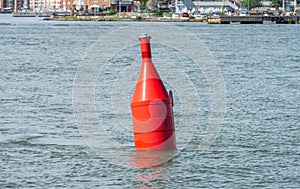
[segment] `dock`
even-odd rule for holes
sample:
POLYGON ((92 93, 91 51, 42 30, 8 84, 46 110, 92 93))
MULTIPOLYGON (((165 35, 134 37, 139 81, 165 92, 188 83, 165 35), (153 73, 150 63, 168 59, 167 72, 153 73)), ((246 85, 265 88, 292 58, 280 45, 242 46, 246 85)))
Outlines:
POLYGON ((50 17, 54 14, 52 13, 46 12, 42 13, 26 12, 13 12, 12 15, 14 17, 50 17))
POLYGON ((300 16, 221 16, 220 20, 221 24, 234 24, 238 23, 243 24, 262 24, 266 23, 283 24, 299 24, 300 22, 300 16))
POLYGON ((23 13, 19 13, 13 12, 12 15, 14 17, 35 17, 38 15, 35 13, 31 13, 27 12, 23 13))

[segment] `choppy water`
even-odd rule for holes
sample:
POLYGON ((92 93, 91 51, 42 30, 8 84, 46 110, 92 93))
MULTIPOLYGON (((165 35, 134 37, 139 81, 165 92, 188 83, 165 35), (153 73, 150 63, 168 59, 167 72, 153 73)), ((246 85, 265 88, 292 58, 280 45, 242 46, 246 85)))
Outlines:
MULTIPOLYGON (((37 18, 13 18, 8 15, 0 15, 0 46, 1 52, 0 61, 1 65, 0 72, 0 159, 0 188, 26 188, 30 187, 43 188, 144 188, 259 188, 298 188, 300 184, 300 125, 299 120, 300 106, 300 25, 210 25, 195 23, 180 23, 174 24, 193 33, 205 43, 215 57, 220 66, 226 85, 226 110, 225 119, 217 139, 212 147, 204 153, 194 153, 201 139, 202 130, 207 123, 209 100, 209 88, 203 80, 203 76, 188 72, 200 95, 202 112, 197 131, 188 146, 171 161, 156 167, 141 169, 126 168, 112 164, 107 160, 94 153, 84 142, 79 132, 73 115, 72 92, 76 71, 86 52, 99 38, 120 27, 140 23, 110 22, 50 22, 42 21, 37 18)), ((128 144, 128 148, 132 148, 131 134, 119 132, 116 137, 128 144)), ((99 111, 103 110, 101 100, 109 98, 98 89, 95 94, 99 111)), ((123 60, 126 64, 131 64, 131 59, 123 60)), ((159 50, 165 47, 153 45, 159 50)), ((115 62, 121 59, 116 55, 115 62)), ((110 78, 108 74, 103 78, 110 78)), ((185 64, 184 60, 178 60, 185 64)))

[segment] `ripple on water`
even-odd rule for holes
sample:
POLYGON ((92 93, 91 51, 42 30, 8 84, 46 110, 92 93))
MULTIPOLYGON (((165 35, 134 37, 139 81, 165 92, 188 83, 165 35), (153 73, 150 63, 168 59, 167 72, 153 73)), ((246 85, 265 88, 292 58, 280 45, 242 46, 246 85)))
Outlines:
MULTIPOLYGON (((213 25, 193 23, 173 23, 192 32, 206 44, 218 61, 226 83, 227 92, 226 97, 227 109, 225 122, 213 146, 203 154, 197 151, 207 124, 207 118, 210 114, 210 99, 203 96, 210 96, 209 86, 194 67, 189 67, 188 60, 179 56, 179 50, 165 54, 163 45, 153 45, 153 47, 163 49, 155 55, 171 58, 178 57, 178 65, 185 66, 188 74, 199 89, 202 112, 198 128, 187 147, 171 161, 159 166, 146 169, 132 169, 110 164, 110 161, 96 155, 84 142, 76 126, 72 111, 72 88, 76 70, 86 51, 96 40, 113 30, 132 24, 139 26, 140 23, 114 22, 43 22, 36 18, 14 18, 9 15, 0 15, 0 47, 3 54, 0 58, 1 65, 0 76, 0 157, 1 161, 0 188, 46 188, 134 188, 256 188, 260 187, 273 188, 298 188, 300 175, 299 170, 299 147, 300 141, 299 122, 299 63, 300 39, 299 26, 275 25, 213 25)), ((126 49, 126 58, 119 57, 112 65, 122 66, 117 61, 128 61, 122 64, 126 67, 132 64, 136 53, 130 57, 130 49, 126 49)), ((132 138, 125 140, 120 130, 116 136, 120 141, 127 141, 128 146, 133 147, 132 138)), ((117 76, 111 69, 106 78, 117 76)), ((107 102, 96 109, 106 110, 107 102)), ((103 114, 110 124, 111 114, 103 114)), ((98 101, 104 100, 100 95, 96 97, 98 101)), ((127 134, 132 127, 128 125, 127 134)), ((99 88, 103 92, 108 88, 99 88)), ((189 126, 189 121, 185 121, 185 125, 189 126)), ((115 158, 121 155, 115 153, 115 158)), ((177 111, 176 116, 180 115, 177 111)))

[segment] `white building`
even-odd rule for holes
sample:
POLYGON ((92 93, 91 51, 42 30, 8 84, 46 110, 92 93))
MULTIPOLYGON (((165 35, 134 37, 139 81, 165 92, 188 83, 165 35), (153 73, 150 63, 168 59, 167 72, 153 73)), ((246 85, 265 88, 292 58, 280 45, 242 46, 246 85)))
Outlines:
POLYGON ((196 10, 207 13, 212 12, 221 12, 230 10, 234 10, 238 9, 239 4, 238 2, 240 1, 236 0, 214 0, 216 1, 210 0, 176 0, 175 3, 175 12, 179 13, 186 12, 193 12, 196 10))

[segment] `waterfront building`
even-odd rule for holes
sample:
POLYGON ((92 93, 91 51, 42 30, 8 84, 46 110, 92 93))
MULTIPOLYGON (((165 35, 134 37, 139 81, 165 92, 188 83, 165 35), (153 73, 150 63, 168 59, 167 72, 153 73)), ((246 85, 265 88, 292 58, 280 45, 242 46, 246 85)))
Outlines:
POLYGON ((27 11, 29 10, 29 0, 23 0, 23 5, 22 10, 27 11))
POLYGON ((14 12, 18 12, 22 10, 23 8, 23 0, 14 0, 14 12))
POLYGON ((83 11, 84 9, 84 0, 74 0, 75 8, 76 11, 83 11))
POLYGON ((46 0, 31 0, 29 1, 30 7, 30 11, 33 12, 46 12, 46 9, 47 5, 46 0))
POLYGON ((111 6, 111 0, 99 0, 99 7, 103 10, 110 10, 111 6))
POLYGON ((188 12, 194 12, 196 11, 208 13, 211 12, 224 12, 231 10, 235 10, 239 8, 240 2, 239 0, 176 0, 175 3, 175 7, 173 7, 177 13, 188 12))
POLYGON ((109 10, 110 8, 110 0, 76 0, 75 6, 77 11, 82 10, 85 12, 100 12, 100 10, 109 10))
POLYGON ((133 0, 111 0, 111 9, 116 10, 119 12, 132 12, 134 9, 134 4, 133 0))
POLYGON ((47 12, 53 12, 62 11, 62 7, 63 3, 62 4, 61 0, 31 0, 29 1, 30 7, 30 11, 33 12, 38 12, 42 13, 47 12))
POLYGON ((74 0, 60 0, 60 10, 64 12, 70 12, 74 10, 75 9, 74 0))
MULTIPOLYGON (((140 1, 134 0, 0 0, 0 12, 29 12, 43 13, 50 12, 76 12, 80 11, 85 12, 97 12, 111 10, 115 10, 119 12, 126 12, 139 11, 140 1)), ((199 12, 203 13, 222 12, 234 11, 241 8, 240 5, 240 0, 171 0, 169 5, 166 7, 172 8, 174 12, 178 13, 189 12, 187 13, 199 12)), ((296 3, 297 10, 299 10, 300 4, 300 0, 286 0, 286 5, 284 11, 288 13, 294 9, 296 3)), ((256 10, 276 10, 271 7, 271 0, 262 0, 262 7, 256 8, 256 10)), ((158 3, 157 8, 163 8, 158 3)), ((282 11, 282 7, 279 7, 279 11, 282 11)))
POLYGON ((49 8, 47 9, 51 12, 56 12, 61 10, 61 1, 59 0, 48 0, 49 8))
POLYGON ((12 12, 14 8, 14 0, 0 0, 2 5, 1 11, 8 12, 12 12))

